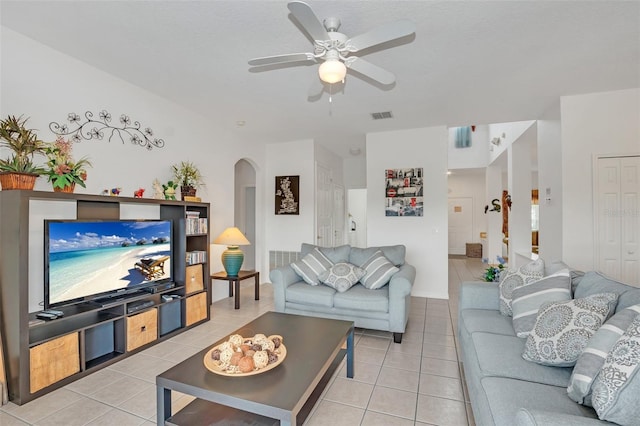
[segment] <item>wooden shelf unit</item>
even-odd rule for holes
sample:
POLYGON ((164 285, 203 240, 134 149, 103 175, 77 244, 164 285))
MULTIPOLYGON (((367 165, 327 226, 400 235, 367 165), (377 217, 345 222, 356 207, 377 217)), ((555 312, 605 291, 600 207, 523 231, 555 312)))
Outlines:
POLYGON ((185 228, 186 211, 198 211, 210 230, 210 205, 206 203, 33 191, 13 190, 0 192, 0 324, 5 345, 5 362, 10 400, 19 405, 23 404, 146 348, 178 334, 210 318, 211 289, 209 283, 209 232, 187 235, 185 228), (173 251, 172 264, 175 287, 153 293, 141 292, 102 303, 87 302, 55 308, 64 311, 64 317, 51 321, 35 323, 37 312, 29 312, 29 272, 30 204, 32 200, 47 202, 69 201, 76 203, 76 219, 119 220, 122 204, 159 205, 159 218, 173 220, 173 251), (195 268, 186 262, 186 251, 205 251, 203 261, 195 268), (154 303, 141 311, 133 311, 132 307, 141 300, 154 303), (174 299, 166 300, 162 295, 173 295, 174 299))

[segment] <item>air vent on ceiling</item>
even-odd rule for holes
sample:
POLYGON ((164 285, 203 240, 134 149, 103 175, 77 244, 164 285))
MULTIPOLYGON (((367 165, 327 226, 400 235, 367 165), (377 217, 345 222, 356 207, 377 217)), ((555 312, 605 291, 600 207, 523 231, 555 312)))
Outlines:
POLYGON ((371 113, 371 115, 374 120, 387 119, 393 118, 392 112, 390 111, 384 111, 386 112, 381 112, 371 113))

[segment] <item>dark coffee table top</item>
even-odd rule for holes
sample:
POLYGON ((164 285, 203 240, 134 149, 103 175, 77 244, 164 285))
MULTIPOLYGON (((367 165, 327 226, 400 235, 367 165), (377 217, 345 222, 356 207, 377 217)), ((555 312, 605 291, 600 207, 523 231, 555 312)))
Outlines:
POLYGON ((227 336, 156 377, 157 386, 181 392, 243 410, 262 414, 275 418, 282 418, 283 412, 296 413, 300 409, 340 350, 348 335, 353 329, 353 322, 271 312, 264 314, 232 333, 250 337, 258 333, 267 335, 278 334, 283 336, 283 342, 287 349, 287 355, 284 361, 274 369, 252 376, 230 377, 219 375, 209 371, 204 365, 203 357, 214 346, 227 340, 227 336))

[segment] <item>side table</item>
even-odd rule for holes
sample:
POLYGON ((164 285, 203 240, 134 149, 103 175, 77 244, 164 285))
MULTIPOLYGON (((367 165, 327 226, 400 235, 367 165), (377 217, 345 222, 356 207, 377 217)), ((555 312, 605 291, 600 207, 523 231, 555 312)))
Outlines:
POLYGON ((255 280, 255 300, 259 300, 259 272, 254 270, 246 271, 240 270, 237 276, 228 276, 226 272, 222 271, 211 274, 210 278, 216 280, 226 280, 229 284, 229 297, 234 296, 234 284, 235 286, 235 309, 240 309, 240 281, 253 277, 255 280))

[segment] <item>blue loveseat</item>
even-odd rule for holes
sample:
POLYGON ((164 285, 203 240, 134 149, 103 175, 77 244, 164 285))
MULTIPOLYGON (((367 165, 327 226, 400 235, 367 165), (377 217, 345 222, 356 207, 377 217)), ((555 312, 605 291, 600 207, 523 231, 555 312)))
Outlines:
MULTIPOLYGON (((545 426, 614 425, 608 422, 599 420, 593 408, 579 404, 568 397, 567 390, 573 367, 556 367, 542 365, 524 360, 522 356, 527 338, 516 338, 511 317, 500 314, 498 283, 476 282, 463 282, 460 288, 458 322, 458 335, 465 376, 476 424, 480 426, 545 426)), ((572 290, 575 298, 606 292, 613 292, 619 295, 615 312, 640 303, 640 288, 631 287, 610 279, 594 271, 572 275, 572 290)), ((544 272, 548 275, 566 266, 559 261, 544 272)))
MULTIPOLYGON (((393 332, 395 343, 400 343, 409 317, 411 291, 415 278, 415 267, 405 262, 405 245, 359 248, 345 245, 333 248, 317 247, 334 263, 346 261, 355 265, 360 266, 379 249, 391 263, 398 267, 399 271, 392 276, 388 284, 379 289, 369 290, 359 283, 342 293, 326 285, 310 286, 298 275, 289 264, 272 270, 270 276, 274 291, 275 310, 280 312, 353 321, 356 327, 393 332)), ((300 257, 302 258, 317 246, 302 243, 300 257)))

